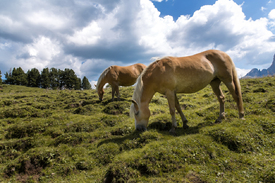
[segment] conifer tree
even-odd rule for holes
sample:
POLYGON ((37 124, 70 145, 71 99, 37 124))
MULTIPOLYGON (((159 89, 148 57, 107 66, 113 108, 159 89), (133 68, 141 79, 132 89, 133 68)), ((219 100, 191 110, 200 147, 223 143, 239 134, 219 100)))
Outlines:
POLYGON ((91 89, 91 85, 89 81, 86 77, 87 76, 84 76, 82 82, 82 87, 84 90, 91 89))
POLYGON ((30 70, 28 70, 27 75, 27 80, 28 82, 27 86, 32 87, 40 87, 40 85, 41 77, 39 72, 38 69, 34 68, 30 70))
POLYGON ((13 68, 11 75, 11 79, 10 77, 11 81, 12 86, 13 85, 17 85, 18 82, 16 81, 18 76, 17 69, 15 68, 13 68))
POLYGON ((81 78, 77 78, 76 81, 74 88, 76 90, 81 90, 81 78))
POLYGON ((44 68, 42 72, 41 73, 41 87, 44 88, 50 88, 50 84, 49 69, 48 68, 44 68))
POLYGON ((50 71, 49 75, 50 79, 50 85, 52 89, 57 89, 59 87, 60 83, 60 81, 58 71, 56 68, 51 68, 50 71))
POLYGON ((5 79, 6 77, 5 84, 13 84, 12 77, 12 72, 10 68, 10 71, 5 73, 5 79))
POLYGON ((63 75, 62 79, 64 83, 66 88, 69 89, 73 89, 75 86, 76 81, 77 83, 77 77, 74 71, 71 69, 66 68, 63 74, 63 75))
POLYGON ((12 80, 12 84, 17 85, 27 85, 27 75, 20 66, 19 68, 13 68, 11 79, 12 80))
POLYGON ((64 77, 64 71, 60 69, 58 69, 58 73, 59 85, 60 90, 61 89, 65 86, 64 77))

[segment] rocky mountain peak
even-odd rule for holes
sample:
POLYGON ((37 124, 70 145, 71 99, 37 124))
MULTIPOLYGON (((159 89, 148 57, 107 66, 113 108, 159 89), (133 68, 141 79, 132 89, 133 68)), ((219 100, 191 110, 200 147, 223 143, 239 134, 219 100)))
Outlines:
POLYGON ((260 70, 256 68, 254 68, 244 76, 244 78, 251 77, 261 77, 271 75, 275 75, 275 55, 274 53, 273 61, 270 67, 267 69, 260 70))
POLYGON ((274 75, 275 73, 275 53, 274 55, 272 64, 268 69, 268 70, 273 71, 274 75))

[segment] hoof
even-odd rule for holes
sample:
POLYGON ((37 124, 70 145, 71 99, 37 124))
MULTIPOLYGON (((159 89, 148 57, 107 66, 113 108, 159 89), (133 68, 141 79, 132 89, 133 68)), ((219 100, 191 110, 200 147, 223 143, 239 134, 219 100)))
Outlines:
POLYGON ((177 136, 175 129, 170 129, 169 133, 174 136, 177 136))
POLYGON ((188 129, 189 127, 186 123, 184 126, 183 124, 183 129, 188 129))
POLYGON ((244 118, 245 114, 244 116, 244 113, 240 113, 239 116, 240 119, 244 118))

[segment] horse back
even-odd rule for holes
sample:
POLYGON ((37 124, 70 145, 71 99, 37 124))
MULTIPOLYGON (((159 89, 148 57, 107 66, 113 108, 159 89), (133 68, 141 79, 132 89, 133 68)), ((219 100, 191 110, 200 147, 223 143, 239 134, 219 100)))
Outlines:
POLYGON ((205 52, 205 58, 210 61, 214 68, 216 77, 225 82, 231 82, 233 79, 234 72, 236 72, 234 63, 230 57, 229 55, 224 52, 217 50, 209 50, 205 52))
POLYGON ((182 77, 183 75, 187 75, 193 78, 199 78, 203 80, 204 79, 199 77, 207 77, 207 75, 214 77, 230 77, 224 75, 231 75, 232 73, 233 68, 235 67, 233 62, 229 56, 224 52, 217 50, 208 50, 191 56, 183 57, 170 57, 171 62, 175 65, 176 69, 175 70, 175 74, 179 75, 179 77, 182 77))
POLYGON ((111 85, 114 84, 121 86, 129 86, 133 85, 136 81, 136 80, 142 71, 142 66, 139 66, 141 67, 137 69, 134 64, 129 66, 113 66, 111 67, 107 77, 108 77, 109 82, 111 85))
POLYGON ((143 76, 144 83, 145 86, 147 82, 150 87, 153 87, 156 92, 165 93, 167 89, 182 93, 192 93, 200 90, 206 86, 215 78, 219 76, 223 78, 223 72, 227 72, 227 67, 231 69, 231 59, 223 52, 215 50, 209 50, 195 55, 184 57, 165 57, 161 59, 156 61, 149 66, 143 76))
POLYGON ((132 65, 135 67, 136 71, 138 74, 139 76, 146 67, 146 65, 139 63, 132 65))

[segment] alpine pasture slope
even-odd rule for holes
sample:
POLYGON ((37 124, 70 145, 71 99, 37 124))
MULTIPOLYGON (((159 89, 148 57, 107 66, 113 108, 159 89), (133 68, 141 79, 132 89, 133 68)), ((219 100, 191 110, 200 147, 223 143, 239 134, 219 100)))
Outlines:
POLYGON ((3 89, 0 93, 0 182, 159 182, 275 182, 275 122, 274 118, 275 110, 275 77, 263 77, 265 78, 241 79, 242 89, 246 120, 239 120, 235 102, 224 85, 222 87, 226 101, 226 120, 219 124, 213 123, 219 114, 219 105, 216 97, 209 86, 195 94, 178 94, 179 101, 184 113, 188 120, 189 129, 184 130, 181 123, 180 116, 176 115, 179 126, 176 130, 177 136, 170 135, 168 131, 171 126, 171 119, 167 102, 164 96, 156 94, 149 105, 152 115, 149 122, 148 131, 141 133, 135 131, 134 120, 129 117, 129 110, 134 87, 121 87, 121 101, 111 102, 111 89, 106 89, 106 98, 100 103, 95 90, 78 91, 74 90, 49 90, 19 86, 3 85, 3 89))

